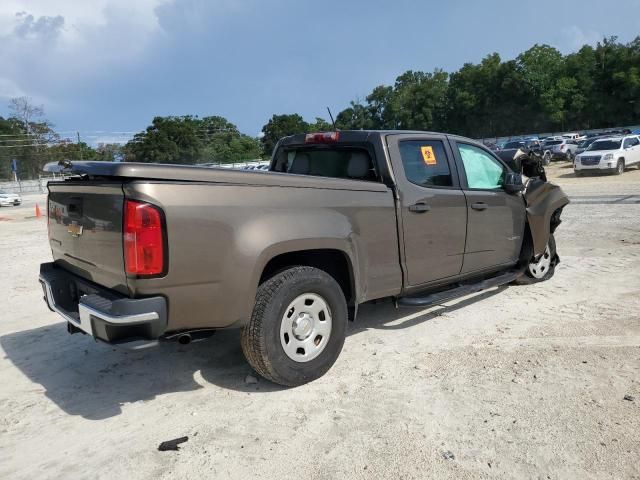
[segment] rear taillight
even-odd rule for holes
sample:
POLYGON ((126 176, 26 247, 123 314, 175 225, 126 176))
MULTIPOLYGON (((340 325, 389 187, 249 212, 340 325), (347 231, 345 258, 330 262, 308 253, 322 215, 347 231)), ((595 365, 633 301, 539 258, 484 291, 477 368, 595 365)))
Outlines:
POLYGON ((337 143, 340 137, 340 133, 336 131, 332 132, 316 133, 310 133, 305 136, 305 143, 309 144, 310 143, 337 143))
POLYGON ((560 150, 563 150, 565 147, 565 145, 560 145, 560 150))
POLYGON ((164 225, 162 213, 159 208, 149 204, 131 200, 125 200, 124 217, 124 229, 123 233, 125 268, 127 274, 142 276, 152 276, 159 275, 165 272, 165 256, 164 225))

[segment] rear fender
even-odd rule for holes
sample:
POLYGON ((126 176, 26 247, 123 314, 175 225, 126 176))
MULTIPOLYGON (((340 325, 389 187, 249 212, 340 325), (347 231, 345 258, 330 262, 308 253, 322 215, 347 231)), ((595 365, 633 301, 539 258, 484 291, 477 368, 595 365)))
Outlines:
MULTIPOLYGON (((569 203, 569 199, 560 187, 552 183, 533 178, 528 183, 524 195, 527 207, 527 217, 531 233, 533 244, 533 250, 534 256, 541 255, 544 251, 548 242, 551 231, 552 218, 555 212, 561 209, 569 203)), ((559 222, 559 215, 553 218, 555 222, 559 222)))

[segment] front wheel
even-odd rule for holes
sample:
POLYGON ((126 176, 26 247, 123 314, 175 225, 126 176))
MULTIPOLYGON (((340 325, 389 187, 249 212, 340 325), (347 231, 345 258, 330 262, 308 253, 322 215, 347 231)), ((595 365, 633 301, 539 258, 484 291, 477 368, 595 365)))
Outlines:
POLYGON ((551 155, 549 151, 546 151, 544 154, 543 159, 543 163, 545 166, 550 164, 551 162, 551 155))
POLYGON ((298 386, 314 380, 325 374, 337 360, 345 340, 347 321, 347 307, 345 297, 340 286, 333 277, 320 269, 304 266, 298 266, 283 271, 261 284, 256 295, 256 301, 250 323, 241 331, 241 344, 246 359, 258 374, 275 383, 287 386, 298 386))
POLYGON ((615 175, 620 175, 624 173, 625 165, 623 160, 618 160, 616 168, 614 172, 615 175))
POLYGON ((554 274, 557 261, 556 250, 556 245, 554 235, 550 234, 549 239, 544 252, 538 259, 532 258, 529 263, 523 275, 514 282, 517 284, 526 285, 549 280, 554 274))

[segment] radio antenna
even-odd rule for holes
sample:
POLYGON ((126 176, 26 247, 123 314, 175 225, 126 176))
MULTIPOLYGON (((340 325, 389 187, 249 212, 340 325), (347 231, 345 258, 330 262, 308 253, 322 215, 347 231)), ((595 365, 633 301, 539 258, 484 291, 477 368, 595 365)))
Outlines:
POLYGON ((336 126, 334 118, 329 107, 327 105, 327 110, 330 118, 333 125, 334 131, 336 131, 338 130, 336 126))

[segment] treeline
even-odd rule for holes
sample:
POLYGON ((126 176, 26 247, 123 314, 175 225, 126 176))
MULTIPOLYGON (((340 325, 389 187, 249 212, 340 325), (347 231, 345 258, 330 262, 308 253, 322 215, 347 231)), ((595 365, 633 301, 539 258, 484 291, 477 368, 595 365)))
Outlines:
MULTIPOLYGON (((363 100, 355 101, 335 116, 338 129, 388 129, 445 131, 475 138, 503 136, 527 133, 606 128, 640 123, 640 36, 625 45, 612 36, 594 46, 585 45, 577 52, 565 56, 549 45, 536 45, 512 60, 503 61, 497 53, 490 54, 478 64, 467 63, 453 74, 437 69, 432 72, 408 71, 399 76, 393 85, 378 85, 363 100)), ((93 148, 84 143, 61 139, 43 117, 42 109, 30 105, 27 99, 13 99, 10 108, 13 114, 7 119, 0 118, 0 177, 10 176, 8 159, 17 158, 24 175, 31 177, 37 174, 44 163, 61 159, 91 159, 193 164, 235 162, 269 156, 279 138, 292 134, 331 130, 333 126, 321 117, 307 123, 299 114, 275 115, 264 125, 260 139, 241 133, 236 126, 223 117, 211 116, 200 118, 193 116, 156 117, 150 126, 124 145, 104 145, 93 148)))
POLYGON ((555 48, 545 45, 537 45, 518 56, 515 60, 503 61, 497 53, 489 55, 478 64, 467 63, 459 70, 450 74, 440 70, 429 73, 408 71, 398 77, 393 86, 378 86, 361 102, 352 102, 351 106, 338 114, 337 123, 340 128, 411 129, 446 131, 476 138, 503 136, 525 133, 577 130, 635 124, 640 122, 640 37, 627 44, 621 44, 613 36, 594 46, 585 45, 577 52, 564 56, 555 48))
POLYGON ((112 161, 120 159, 123 146, 115 144, 102 144, 92 147, 85 143, 71 138, 66 138, 57 133, 49 122, 43 118, 44 114, 42 107, 33 105, 27 97, 21 97, 10 100, 9 107, 12 113, 7 119, 0 116, 0 179, 8 179, 13 178, 12 167, 12 160, 16 160, 18 177, 22 179, 38 178, 44 164, 69 159, 78 159, 112 161))

